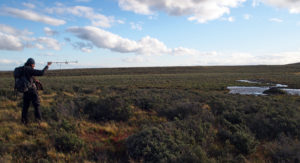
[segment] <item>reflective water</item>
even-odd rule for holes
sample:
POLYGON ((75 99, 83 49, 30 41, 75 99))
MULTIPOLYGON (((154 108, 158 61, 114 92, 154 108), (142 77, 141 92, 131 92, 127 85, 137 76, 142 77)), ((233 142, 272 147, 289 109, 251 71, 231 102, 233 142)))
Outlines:
POLYGON ((233 94, 249 95, 267 95, 263 93, 265 91, 269 89, 271 87, 254 87, 238 86, 230 86, 226 88, 230 90, 230 92, 228 93, 233 94))
POLYGON ((281 89, 287 92, 288 94, 293 95, 300 95, 300 89, 281 89))
MULTIPOLYGON (((229 86, 226 88, 230 90, 230 92, 228 93, 233 94, 250 95, 267 95, 263 93, 263 92, 273 87, 276 87, 286 92, 290 95, 300 95, 300 89, 289 89, 288 86, 289 85, 277 84, 273 86, 229 86)), ((239 82, 243 82, 255 84, 261 83, 261 82, 246 80, 238 80, 239 82)), ((265 83, 268 84, 270 83, 265 83)))
POLYGON ((288 86, 289 85, 277 84, 276 83, 275 87, 282 88, 287 88, 288 86))
POLYGON ((237 80, 238 82, 242 82, 246 83, 257 84, 261 82, 247 80, 237 80))

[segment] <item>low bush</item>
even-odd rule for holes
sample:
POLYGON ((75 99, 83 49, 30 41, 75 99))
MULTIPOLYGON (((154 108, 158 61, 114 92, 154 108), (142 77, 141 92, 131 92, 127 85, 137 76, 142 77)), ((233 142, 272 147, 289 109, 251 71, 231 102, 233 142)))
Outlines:
POLYGON ((59 119, 59 115, 57 111, 54 107, 43 107, 42 105, 41 109, 42 115, 44 120, 51 121, 51 120, 58 121, 59 119))
POLYGON ((138 161, 151 162, 207 162, 211 161, 207 158, 205 151, 199 145, 192 143, 188 143, 182 140, 180 136, 178 137, 175 135, 179 133, 173 134, 162 129, 155 127, 145 129, 140 132, 133 135, 128 138, 126 142, 127 148, 128 153, 131 158, 138 161))
POLYGON ((276 87, 273 87, 263 92, 264 94, 275 95, 283 95, 288 93, 276 87))
POLYGON ((257 143, 254 138, 254 137, 245 132, 237 132, 233 134, 230 139, 231 143, 236 147, 240 154, 241 153, 246 155, 250 154, 255 151, 255 150, 257 143))
POLYGON ((120 121, 127 121, 132 115, 132 111, 129 105, 129 104, 124 101, 119 97, 109 97, 105 99, 99 99, 99 100, 95 102, 93 101, 89 101, 84 108, 84 113, 88 115, 89 120, 100 121, 107 121, 111 120, 120 121))
POLYGON ((17 95, 21 94, 20 93, 14 92, 13 87, 10 89, 0 89, 0 97, 5 97, 7 99, 12 100, 16 100, 17 95))
POLYGON ((126 142, 129 155, 129 156, 135 160, 142 160, 146 162, 169 162, 174 159, 176 158, 179 153, 178 149, 179 145, 174 139, 172 136, 159 129, 155 127, 151 128, 145 129, 140 132, 129 137, 126 142))
POLYGON ((58 135, 55 136, 54 141, 54 145, 57 151, 66 153, 73 152, 79 152, 83 146, 84 144, 83 140, 82 140, 74 134, 71 134, 63 132, 58 135))
POLYGON ((39 159, 43 158, 47 158, 48 157, 47 154, 48 149, 47 144, 46 144, 42 142, 38 142, 36 143, 26 143, 18 145, 17 146, 13 152, 15 161, 18 162, 17 160, 21 158, 23 160, 27 160, 36 161, 39 159))
POLYGON ((65 130, 67 132, 68 132, 72 133, 76 131, 76 126, 69 121, 65 119, 63 119, 60 123, 58 127, 65 130))
POLYGON ((194 115, 201 112, 202 108, 201 107, 202 105, 198 103, 182 103, 178 104, 174 104, 166 108, 159 111, 159 115, 166 117, 170 120, 175 120, 173 119, 177 118, 181 120, 182 120, 186 118, 191 115, 194 115))
POLYGON ((264 147, 271 158, 273 162, 292 162, 296 163, 300 162, 300 142, 298 141, 296 141, 289 137, 283 134, 281 134, 276 141, 270 142, 268 144, 264 145, 264 147))

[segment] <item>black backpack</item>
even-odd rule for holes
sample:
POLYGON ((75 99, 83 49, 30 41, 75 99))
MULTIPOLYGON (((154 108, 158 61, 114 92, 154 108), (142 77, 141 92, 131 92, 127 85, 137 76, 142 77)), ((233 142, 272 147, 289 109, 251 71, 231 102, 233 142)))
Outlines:
POLYGON ((20 66, 20 67, 15 68, 14 73, 15 84, 14 89, 19 92, 23 93, 28 91, 31 86, 32 85, 30 81, 28 81, 25 75, 25 68, 24 66, 20 66))

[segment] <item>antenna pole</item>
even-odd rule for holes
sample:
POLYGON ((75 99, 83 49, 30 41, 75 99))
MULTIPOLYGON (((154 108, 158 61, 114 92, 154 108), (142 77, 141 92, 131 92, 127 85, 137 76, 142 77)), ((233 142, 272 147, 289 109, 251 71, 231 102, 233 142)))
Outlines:
MULTIPOLYGON (((77 61, 67 61, 63 62, 59 61, 53 61, 52 63, 61 65, 60 66, 60 71, 61 69, 62 64, 68 64, 72 63, 76 64, 79 62, 77 61)), ((50 60, 50 62, 51 62, 51 61, 50 60)))

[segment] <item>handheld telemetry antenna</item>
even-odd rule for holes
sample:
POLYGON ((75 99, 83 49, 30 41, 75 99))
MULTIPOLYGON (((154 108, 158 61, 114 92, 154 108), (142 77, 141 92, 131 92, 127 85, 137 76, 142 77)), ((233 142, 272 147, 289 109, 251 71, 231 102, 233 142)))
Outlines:
MULTIPOLYGON (((51 63, 58 64, 60 65, 60 69, 61 69, 61 65, 64 64, 70 64, 74 63, 75 64, 79 62, 77 61, 66 61, 62 62, 58 61, 54 61, 51 63)), ((51 62, 51 61, 50 60, 50 62, 51 62)))

